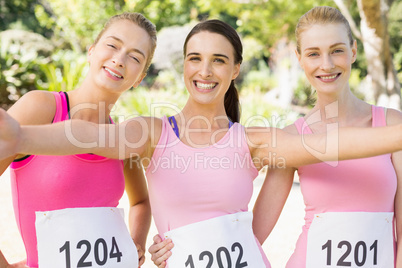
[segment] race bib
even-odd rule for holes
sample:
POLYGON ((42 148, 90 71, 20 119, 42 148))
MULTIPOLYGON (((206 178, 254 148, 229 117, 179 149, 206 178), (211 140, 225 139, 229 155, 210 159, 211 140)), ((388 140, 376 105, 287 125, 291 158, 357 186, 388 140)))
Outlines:
POLYGON ((168 267, 173 268, 204 268, 208 267, 212 268, 229 267, 242 268, 240 267, 260 268, 265 267, 260 251, 255 239, 252 229, 252 212, 239 212, 188 225, 175 229, 165 233, 165 238, 171 238, 175 247, 171 250, 172 254, 168 261, 168 267))
POLYGON ((308 232, 306 267, 311 268, 336 267, 369 268, 394 268, 394 262, 393 213, 382 212, 328 212, 330 213, 316 214, 308 232))
POLYGON ((136 247, 128 231, 122 215, 122 209, 111 207, 99 207, 95 208, 74 208, 43 212, 36 212, 36 227, 38 247, 39 268, 56 268, 97 267, 119 268, 138 267, 138 256, 136 247))

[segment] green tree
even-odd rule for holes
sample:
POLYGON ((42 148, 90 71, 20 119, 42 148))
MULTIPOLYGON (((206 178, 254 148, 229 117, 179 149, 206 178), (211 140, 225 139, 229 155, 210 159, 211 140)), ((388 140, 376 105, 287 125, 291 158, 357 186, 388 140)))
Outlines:
POLYGON ((389 23, 388 16, 393 0, 357 0, 357 5, 360 18, 359 28, 355 23, 350 13, 343 0, 334 0, 348 19, 352 27, 355 36, 362 41, 364 49, 365 57, 367 64, 367 72, 370 77, 367 92, 372 99, 379 105, 398 109, 402 109, 401 96, 401 88, 393 62, 392 49, 390 39, 390 33, 388 29, 389 23))

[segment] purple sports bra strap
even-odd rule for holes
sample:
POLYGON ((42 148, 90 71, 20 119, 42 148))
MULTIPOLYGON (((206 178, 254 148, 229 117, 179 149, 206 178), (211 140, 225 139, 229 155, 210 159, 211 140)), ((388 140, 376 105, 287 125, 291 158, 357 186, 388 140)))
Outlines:
MULTIPOLYGON (((168 117, 168 120, 172 127, 172 128, 174 131, 177 137, 180 139, 179 130, 177 124, 177 123, 174 116, 170 116, 172 117, 168 117)), ((234 124, 233 122, 229 120, 229 128, 231 128, 234 124)))
POLYGON ((168 120, 172 127, 172 128, 174 131, 177 137, 180 139, 178 125, 177 127, 177 123, 174 116, 170 116, 172 117, 168 117, 168 120))

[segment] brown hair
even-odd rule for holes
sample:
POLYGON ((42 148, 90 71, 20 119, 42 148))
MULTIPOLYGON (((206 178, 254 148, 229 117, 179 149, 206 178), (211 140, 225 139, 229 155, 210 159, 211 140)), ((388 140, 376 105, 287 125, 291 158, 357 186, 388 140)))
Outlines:
POLYGON ((96 45, 104 33, 114 22, 122 20, 127 20, 132 22, 140 27, 145 30, 148 34, 150 38, 151 42, 150 52, 144 69, 144 73, 146 73, 150 65, 156 48, 157 38, 157 33, 155 25, 147 19, 143 14, 137 13, 126 12, 124 13, 112 16, 105 24, 102 30, 98 35, 93 44, 96 45))
MULTIPOLYGON (((188 42, 192 36, 203 31, 219 34, 225 37, 231 44, 233 48, 234 52, 234 64, 241 64, 243 59, 242 55, 243 49, 242 43, 240 38, 235 29, 228 24, 222 21, 218 20, 207 20, 197 24, 190 32, 187 36, 183 47, 184 57, 186 54, 186 48, 188 42)), ((226 113, 229 118, 232 122, 240 122, 240 105, 238 92, 236 88, 233 80, 232 80, 228 90, 225 95, 224 100, 224 104, 226 113)))
POLYGON ((316 24, 322 24, 320 25, 331 24, 343 24, 346 28, 351 47, 353 44, 354 40, 352 36, 352 32, 349 24, 347 20, 338 9, 332 7, 324 6, 318 6, 320 7, 315 7, 310 10, 300 17, 295 32, 296 36, 297 48, 298 53, 301 53, 300 49, 300 45, 301 33, 310 27, 316 24))

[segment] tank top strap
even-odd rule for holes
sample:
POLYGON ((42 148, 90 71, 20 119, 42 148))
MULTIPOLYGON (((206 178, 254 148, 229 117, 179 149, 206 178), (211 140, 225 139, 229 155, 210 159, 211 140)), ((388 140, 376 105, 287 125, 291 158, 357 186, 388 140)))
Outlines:
POLYGON ((53 123, 63 121, 69 118, 69 108, 68 97, 66 92, 52 92, 55 98, 56 104, 56 111, 54 116, 53 123))
POLYGON ((372 127, 378 127, 385 126, 387 125, 386 121, 386 117, 385 112, 386 108, 372 105, 372 127))
POLYGON ((312 132, 310 128, 307 123, 303 117, 299 118, 294 122, 294 124, 296 127, 299 134, 312 134, 312 132))

